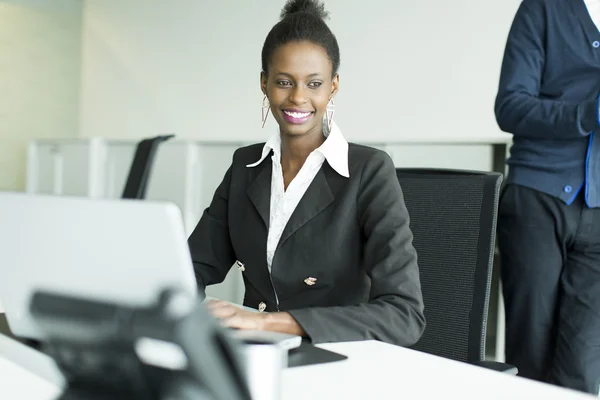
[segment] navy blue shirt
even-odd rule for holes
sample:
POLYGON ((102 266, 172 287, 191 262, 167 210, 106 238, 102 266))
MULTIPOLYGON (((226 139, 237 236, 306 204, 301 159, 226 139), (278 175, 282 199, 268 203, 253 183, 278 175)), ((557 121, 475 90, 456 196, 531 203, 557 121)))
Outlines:
POLYGON ((588 207, 600 207, 600 122, 598 112, 598 99, 600 91, 600 32, 592 20, 583 0, 524 0, 518 9, 507 40, 495 108, 497 122, 502 130, 513 134, 513 143, 508 161, 509 173, 506 182, 523 185, 559 198, 569 205, 583 189, 588 207))

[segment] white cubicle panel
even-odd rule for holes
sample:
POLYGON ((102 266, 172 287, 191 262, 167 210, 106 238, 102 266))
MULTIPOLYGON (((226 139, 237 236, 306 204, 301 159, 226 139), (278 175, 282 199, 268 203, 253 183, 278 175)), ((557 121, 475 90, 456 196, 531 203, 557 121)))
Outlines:
MULTIPOLYGON (((198 217, 199 208, 194 200, 197 196, 193 193, 200 189, 191 184, 193 176, 197 175, 197 170, 198 147, 195 143, 187 142, 172 141, 163 143, 158 147, 149 178, 145 198, 149 200, 164 201, 170 201, 177 205, 182 213, 185 229, 189 235, 198 217)), ((104 198, 121 198, 137 147, 137 141, 107 141, 106 148, 106 157, 104 167, 104 198)))
POLYGON ((32 193, 95 197, 103 196, 102 178, 104 171, 100 166, 105 156, 105 145, 103 140, 99 139, 89 140, 41 140, 31 142, 28 149, 28 157, 26 191, 32 193))
POLYGON ((199 168, 200 174, 197 181, 193 183, 201 187, 198 200, 203 209, 209 206, 215 191, 222 181, 227 170, 231 164, 233 155, 236 149, 242 146, 242 144, 228 143, 221 144, 201 143, 199 147, 199 168))
POLYGON ((120 198, 122 195, 136 148, 136 142, 122 141, 108 141, 105 163, 104 167, 105 171, 104 178, 105 178, 104 185, 105 190, 104 195, 105 198, 120 198))
POLYGON ((198 174, 198 146, 193 143, 173 141, 162 143, 158 148, 149 179, 146 195, 146 200, 169 201, 177 205, 181 211, 184 222, 186 233, 190 234, 199 218, 200 207, 195 200, 200 188, 192 183, 198 174))
POLYGON ((435 168, 458 169, 485 171, 492 171, 493 155, 492 146, 484 144, 403 144, 401 145, 392 145, 386 146, 385 150, 389 153, 397 168, 435 168))

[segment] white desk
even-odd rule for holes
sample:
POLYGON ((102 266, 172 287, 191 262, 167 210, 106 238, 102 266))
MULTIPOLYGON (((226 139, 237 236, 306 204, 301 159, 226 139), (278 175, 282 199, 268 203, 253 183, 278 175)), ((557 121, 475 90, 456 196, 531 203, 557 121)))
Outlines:
POLYGON ((0 399, 54 400, 61 393, 64 379, 51 358, 5 336, 0 333, 0 399))
POLYGON ((518 399, 573 400, 598 399, 581 393, 473 366, 399 347, 373 341, 363 342, 327 344, 320 347, 350 356, 348 360, 336 363, 302 367, 285 370, 283 376, 283 400, 318 399, 397 399, 408 398, 431 399, 444 399, 448 398, 497 400, 518 399))
MULTIPOLYGON (((321 347, 349 356, 349 360, 333 363, 287 369, 282 372, 282 400, 327 399, 384 399, 407 398, 435 399, 442 398, 480 399, 503 399, 583 400, 596 398, 584 394, 432 356, 411 350, 372 341, 362 342, 327 344, 321 347)), ((61 392, 62 379, 49 358, 1 335, 0 336, 0 399, 51 400, 61 392)))

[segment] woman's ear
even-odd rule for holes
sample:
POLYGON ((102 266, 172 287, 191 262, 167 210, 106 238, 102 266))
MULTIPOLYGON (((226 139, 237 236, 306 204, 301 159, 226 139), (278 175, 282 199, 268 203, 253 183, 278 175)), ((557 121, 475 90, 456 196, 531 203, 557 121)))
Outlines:
POLYGON ((267 93, 267 75, 263 70, 260 75, 260 87, 262 92, 266 97, 267 93))
POLYGON ((336 74, 333 79, 332 82, 332 89, 331 93, 330 98, 333 98, 337 93, 339 89, 339 74, 336 74))

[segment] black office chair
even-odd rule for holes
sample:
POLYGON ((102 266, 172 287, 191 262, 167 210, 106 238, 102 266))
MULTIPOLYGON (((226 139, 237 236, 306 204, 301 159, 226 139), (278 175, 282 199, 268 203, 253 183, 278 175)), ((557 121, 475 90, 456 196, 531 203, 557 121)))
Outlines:
POLYGON ((488 361, 484 361, 486 328, 492 271, 497 212, 502 175, 498 173, 433 169, 397 169, 397 175, 403 191, 417 252, 427 325, 423 335, 412 348, 420 351, 501 371, 516 374, 518 369, 507 364, 488 361))
POLYGON ((136 148, 122 196, 123 199, 141 199, 145 198, 146 191, 148 184, 153 163, 158 147, 161 143, 174 137, 174 135, 163 135, 152 138, 146 139, 139 142, 136 148))

